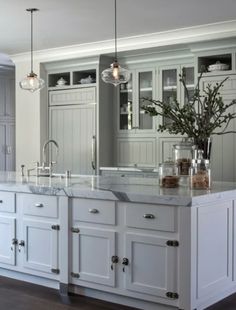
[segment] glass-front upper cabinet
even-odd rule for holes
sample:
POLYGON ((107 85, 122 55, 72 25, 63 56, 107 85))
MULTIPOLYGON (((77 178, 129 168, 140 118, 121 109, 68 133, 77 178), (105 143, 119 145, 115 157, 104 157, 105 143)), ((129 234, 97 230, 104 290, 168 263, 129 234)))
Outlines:
POLYGON ((153 75, 152 71, 147 71, 149 72, 139 72, 138 75, 138 80, 139 98, 138 96, 139 104, 139 126, 138 126, 140 130, 149 129, 149 130, 153 128, 153 118, 142 109, 142 106, 149 105, 150 105, 150 102, 145 100, 145 98, 150 99, 154 98, 153 97, 153 75))
POLYGON ((122 130, 132 130, 133 128, 133 74, 131 74, 131 77, 128 83, 122 84, 120 84, 119 101, 119 129, 122 130))
POLYGON ((153 117, 149 116, 141 107, 145 105, 150 105, 150 102, 146 101, 145 102, 145 98, 151 99, 153 98, 154 70, 135 70, 131 72, 131 77, 128 83, 119 85, 119 125, 118 131, 128 131, 132 130, 134 132, 148 130, 153 130, 153 117))
MULTIPOLYGON (((185 65, 177 65, 175 66, 161 67, 159 72, 161 81, 160 86, 161 101, 168 103, 170 106, 174 106, 176 100, 181 104, 187 103, 187 91, 179 80, 183 69, 184 69, 186 86, 188 90, 189 96, 191 98, 193 94, 194 90, 194 67, 189 65, 183 66, 185 65)), ((167 124, 171 122, 171 120, 167 118, 163 118, 163 124, 167 124)))

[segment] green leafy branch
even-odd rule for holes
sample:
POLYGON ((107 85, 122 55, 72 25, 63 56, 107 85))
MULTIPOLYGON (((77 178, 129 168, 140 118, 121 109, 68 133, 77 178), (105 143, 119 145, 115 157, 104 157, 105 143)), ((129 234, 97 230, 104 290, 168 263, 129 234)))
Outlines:
POLYGON ((167 124, 164 123, 159 125, 158 130, 160 132, 168 131, 171 134, 179 134, 183 135, 185 134, 190 138, 197 142, 207 138, 214 134, 219 135, 230 133, 235 133, 235 131, 226 131, 232 119, 236 118, 236 112, 229 112, 230 108, 236 104, 236 100, 232 100, 229 104, 224 103, 220 91, 228 77, 219 83, 214 84, 216 85, 207 84, 205 88, 201 93, 200 88, 202 73, 198 78, 197 84, 191 97, 190 95, 186 83, 185 71, 184 69, 180 77, 180 81, 185 89, 186 99, 187 99, 185 104, 181 104, 174 98, 173 103, 147 98, 140 98, 145 103, 142 107, 143 110, 151 116, 160 116, 164 119, 167 118, 171 120, 171 122, 167 124))

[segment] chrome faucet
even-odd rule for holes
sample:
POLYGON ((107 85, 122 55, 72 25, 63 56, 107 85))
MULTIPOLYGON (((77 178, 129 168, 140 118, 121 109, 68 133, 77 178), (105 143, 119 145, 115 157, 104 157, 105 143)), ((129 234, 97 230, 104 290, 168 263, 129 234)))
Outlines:
POLYGON ((38 169, 39 174, 40 174, 40 170, 44 175, 45 173, 48 174, 50 176, 52 176, 52 172, 53 164, 56 164, 57 162, 58 155, 59 151, 59 147, 57 142, 55 140, 51 139, 46 141, 45 142, 43 146, 42 153, 42 157, 43 161, 42 162, 42 166, 39 166, 38 169), (48 147, 50 143, 54 144, 56 148, 56 157, 55 161, 48 162, 48 167, 47 164, 46 153, 47 147, 48 147))
POLYGON ((57 142, 55 140, 52 139, 48 140, 44 143, 42 151, 42 157, 43 161, 41 166, 39 162, 36 162, 36 164, 35 168, 29 169, 28 168, 27 172, 28 178, 30 175, 30 171, 36 170, 36 175, 37 177, 42 176, 52 176, 53 164, 56 164, 57 162, 58 155, 59 151, 59 147, 57 142), (50 161, 47 166, 47 161, 46 150, 48 146, 51 142, 52 143, 56 146, 56 157, 55 161, 50 161))
POLYGON ((42 151, 43 162, 42 165, 44 168, 46 164, 46 149, 49 144, 52 143, 56 146, 56 161, 53 162, 52 160, 50 164, 49 162, 49 166, 53 164, 56 164, 57 162, 58 155, 59 151, 59 147, 57 142, 55 140, 51 139, 49 140, 48 140, 44 143, 42 151))

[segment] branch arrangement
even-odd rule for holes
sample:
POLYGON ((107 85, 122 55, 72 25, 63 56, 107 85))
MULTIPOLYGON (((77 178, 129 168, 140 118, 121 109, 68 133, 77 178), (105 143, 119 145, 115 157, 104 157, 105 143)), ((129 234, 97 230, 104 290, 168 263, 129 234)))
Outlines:
POLYGON ((236 118, 236 112, 232 112, 231 108, 236 104, 236 100, 232 100, 229 104, 225 104, 220 94, 220 90, 223 86, 228 77, 221 82, 214 85, 208 84, 202 92, 200 92, 200 82, 202 77, 201 73, 199 77, 192 98, 190 95, 186 84, 185 73, 185 69, 180 76, 180 81, 184 87, 187 100, 185 104, 179 103, 175 97, 171 103, 158 100, 154 100, 149 98, 140 98, 146 103, 142 107, 150 116, 159 116, 172 120, 167 124, 164 123, 158 126, 158 131, 161 132, 167 131, 171 134, 179 134, 183 135, 185 134, 196 142, 201 141, 215 134, 220 135, 234 132, 236 131, 227 131, 228 125, 232 119, 236 118))

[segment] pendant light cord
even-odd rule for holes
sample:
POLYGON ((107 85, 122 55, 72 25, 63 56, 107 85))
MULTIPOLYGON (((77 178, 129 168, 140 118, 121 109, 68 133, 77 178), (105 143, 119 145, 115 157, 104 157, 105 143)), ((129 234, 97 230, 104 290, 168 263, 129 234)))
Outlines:
POLYGON ((115 33, 115 60, 117 63, 117 7, 116 0, 114 0, 114 4, 115 20, 115 25, 114 29, 115 33))
POLYGON ((33 10, 31 10, 31 73, 33 73, 33 10))

